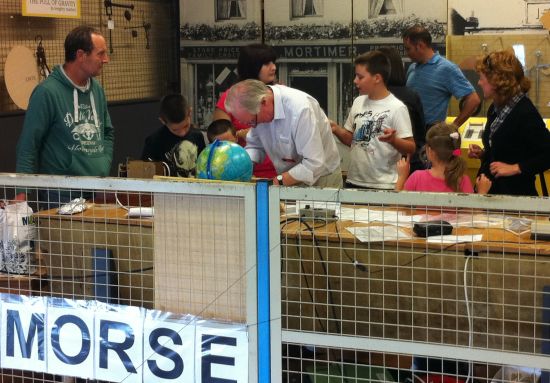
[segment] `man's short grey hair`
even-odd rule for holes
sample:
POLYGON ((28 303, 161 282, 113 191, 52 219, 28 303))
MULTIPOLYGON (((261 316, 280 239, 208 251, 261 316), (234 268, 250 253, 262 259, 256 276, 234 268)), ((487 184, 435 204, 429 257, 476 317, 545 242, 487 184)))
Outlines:
POLYGON ((229 90, 224 104, 227 112, 231 113, 240 107, 251 114, 257 114, 260 110, 262 100, 269 92, 268 87, 261 81, 253 79, 249 79, 240 82, 232 86, 229 90))

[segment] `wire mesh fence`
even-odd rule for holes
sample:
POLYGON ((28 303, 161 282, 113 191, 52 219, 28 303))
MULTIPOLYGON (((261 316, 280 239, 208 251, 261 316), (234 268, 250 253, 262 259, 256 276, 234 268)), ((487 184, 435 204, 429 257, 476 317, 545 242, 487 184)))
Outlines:
POLYGON ((527 367, 504 365, 498 363, 472 363, 468 360, 460 359, 451 359, 432 356, 424 367, 411 368, 415 362, 419 364, 423 358, 417 357, 413 362, 413 356, 409 354, 361 351, 349 348, 312 346, 289 342, 284 344, 283 350, 284 360, 282 372, 283 381, 288 382, 417 382, 485 382, 489 383, 520 382, 537 382, 544 381, 541 375, 548 374, 548 370, 527 367), (468 379, 468 369, 472 369, 468 379))
MULTIPOLYGON (((61 298, 75 302, 97 302, 118 307, 138 308, 182 315, 187 314, 200 318, 255 327, 255 237, 254 188, 250 185, 235 186, 225 189, 215 185, 175 181, 108 179, 17 175, 2 177, 0 193, 5 201, 0 212, 3 245, 0 266, 0 292, 35 297, 61 298), (26 196, 26 201, 16 201, 16 197, 26 196)), ((43 372, 0 369, 0 381, 50 382, 65 381, 73 382, 90 375, 62 376, 50 367, 43 372)), ((33 344, 32 331, 23 325, 28 344, 33 344)), ((148 357, 145 351, 139 366, 147 366, 148 357)), ((137 380, 128 373, 128 382, 137 380)), ((255 336, 251 334, 248 341, 254 342, 255 336)))
POLYGON ((288 377, 314 382, 379 381, 453 382, 458 381, 548 381, 550 306, 550 267, 548 255, 550 244, 544 230, 549 219, 550 204, 541 199, 353 191, 305 191, 284 189, 281 193, 281 273, 280 278, 283 369, 288 377))
MULTIPOLYGON (((320 382, 405 381, 424 382, 548 382, 550 326, 550 247, 547 236, 550 208, 548 199, 425 194, 271 187, 271 262, 272 372, 273 381, 320 382)), ((188 314, 246 324, 252 348, 256 338, 256 218, 254 185, 188 183, 173 181, 20 176, 5 176, 1 192, 9 202, 22 193, 27 196, 27 204, 8 203, 3 210, 29 205, 18 212, 23 226, 35 226, 34 250, 11 257, 4 252, 1 291, 23 295, 57 297, 188 314)), ((1 375, 10 381, 70 381, 75 378, 5 369, 1 375)), ((254 363, 250 363, 249 376, 254 381, 254 363)))

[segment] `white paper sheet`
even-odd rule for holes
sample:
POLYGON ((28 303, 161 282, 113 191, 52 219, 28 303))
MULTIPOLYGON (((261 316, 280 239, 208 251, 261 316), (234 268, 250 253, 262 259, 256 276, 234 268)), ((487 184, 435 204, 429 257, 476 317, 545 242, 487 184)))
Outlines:
POLYGON ((340 220, 351 220, 355 222, 360 222, 367 223, 376 222, 403 227, 412 227, 414 224, 422 219, 423 215, 416 215, 410 216, 398 211, 392 210, 375 210, 364 208, 358 209, 342 207, 339 216, 340 220))
POLYGON ((426 243, 435 243, 452 244, 459 243, 478 242, 482 241, 482 234, 462 235, 454 235, 450 235, 436 236, 431 236, 426 239, 426 243))
POLYGON ((362 242, 380 242, 384 241, 397 240, 412 239, 412 236, 406 232, 405 232, 394 226, 371 226, 367 227, 347 227, 346 229, 362 242))

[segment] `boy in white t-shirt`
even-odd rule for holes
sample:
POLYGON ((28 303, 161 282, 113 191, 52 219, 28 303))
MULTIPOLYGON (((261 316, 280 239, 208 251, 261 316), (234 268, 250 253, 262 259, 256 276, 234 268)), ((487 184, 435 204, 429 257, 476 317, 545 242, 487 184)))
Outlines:
POLYGON ((354 83, 358 88, 360 95, 354 101, 344 127, 332 123, 332 132, 345 144, 351 147, 349 168, 347 174, 346 186, 353 187, 393 190, 398 177, 395 164, 402 156, 414 153, 415 147, 409 113, 406 105, 388 91, 386 84, 391 68, 388 58, 380 51, 372 51, 361 55, 355 59, 355 76, 354 83))

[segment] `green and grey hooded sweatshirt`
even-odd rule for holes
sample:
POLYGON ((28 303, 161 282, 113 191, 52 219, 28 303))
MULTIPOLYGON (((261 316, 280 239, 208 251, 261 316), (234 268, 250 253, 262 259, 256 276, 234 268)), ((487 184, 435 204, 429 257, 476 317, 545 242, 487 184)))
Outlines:
POLYGON ((112 160, 114 133, 107 107, 106 97, 100 84, 92 77, 84 87, 77 86, 66 75, 61 66, 56 66, 50 76, 33 90, 25 117, 23 129, 16 148, 16 171, 20 173, 30 173, 87 176, 105 176, 109 175, 112 160))

